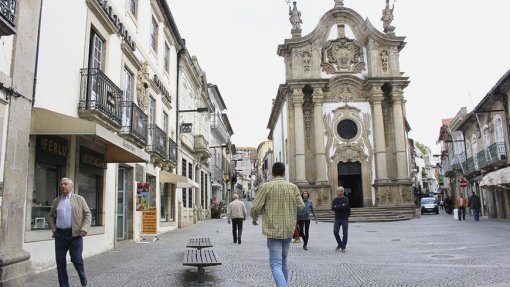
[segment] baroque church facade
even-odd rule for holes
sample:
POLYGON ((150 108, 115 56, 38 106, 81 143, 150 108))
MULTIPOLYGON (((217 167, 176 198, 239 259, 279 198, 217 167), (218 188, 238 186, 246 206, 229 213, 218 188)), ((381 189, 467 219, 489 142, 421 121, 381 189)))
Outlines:
POLYGON ((410 157, 407 133, 409 129, 406 119, 404 90, 409 83, 408 77, 404 77, 399 66, 399 54, 406 44, 405 37, 396 36, 392 25, 393 11, 387 0, 382 19, 384 32, 377 30, 368 19, 364 20, 357 12, 344 6, 343 1, 335 0, 335 6, 325 13, 314 30, 309 35, 301 36, 301 13, 297 8, 296 1, 289 10, 292 38, 278 46, 278 55, 284 58, 287 81, 279 86, 268 123, 269 139, 273 140, 275 161, 285 162, 287 169, 287 178, 302 190, 308 190, 317 206, 327 208, 336 194, 336 186, 343 185, 353 207, 409 207, 414 204, 410 175, 410 157))

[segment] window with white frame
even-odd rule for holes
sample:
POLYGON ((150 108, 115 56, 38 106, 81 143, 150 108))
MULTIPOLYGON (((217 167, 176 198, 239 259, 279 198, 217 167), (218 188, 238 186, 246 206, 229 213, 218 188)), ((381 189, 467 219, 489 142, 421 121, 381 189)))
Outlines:
POLYGON ((165 133, 168 137, 168 114, 165 112, 163 112, 163 119, 162 117, 163 123, 163 129, 165 133))
POLYGON ((128 130, 131 124, 131 110, 128 105, 128 101, 132 101, 134 92, 134 75, 126 66, 124 69, 124 88, 122 110, 122 123, 123 129, 125 126, 128 130))
POLYGON ((91 36, 91 40, 89 66, 90 68, 103 69, 104 40, 94 31, 92 31, 91 36))
POLYGON ((151 29, 151 46, 154 51, 157 52, 158 40, 158 30, 159 28, 157 20, 153 17, 152 16, 151 29))
MULTIPOLYGON (((470 158, 472 154, 471 151, 471 144, 469 140, 466 140, 465 145, 466 143, 466 157, 469 158, 470 158)), ((464 158, 463 160, 465 160, 464 158)))
POLYGON ((484 147, 487 148, 490 146, 490 135, 489 130, 487 125, 486 124, 483 128, 483 133, 484 147))
POLYGON ((495 142, 498 143, 503 143, 504 141, 504 134, 502 120, 500 116, 498 115, 497 114, 494 118, 493 122, 494 124, 494 128, 495 142))
POLYGON ((464 153, 464 147, 462 142, 463 138, 463 136, 461 132, 460 131, 456 131, 454 136, 455 144, 454 142, 455 147, 455 151, 454 151, 456 155, 460 155, 463 151, 464 153))
POLYGON ((165 71, 169 72, 170 56, 170 49, 167 43, 165 43, 164 60, 164 67, 165 71))
POLYGON ((136 0, 127 0, 127 9, 136 19, 137 2, 136 0))
POLYGON ((477 136, 474 134, 473 133, 471 137, 472 151, 472 156, 475 161, 476 162, 478 150, 477 144, 477 136))

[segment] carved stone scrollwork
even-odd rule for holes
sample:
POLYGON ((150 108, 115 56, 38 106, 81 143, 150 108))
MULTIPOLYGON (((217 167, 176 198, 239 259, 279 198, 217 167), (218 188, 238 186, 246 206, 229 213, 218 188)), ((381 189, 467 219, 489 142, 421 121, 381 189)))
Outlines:
POLYGON ((405 202, 412 202, 412 196, 413 190, 412 185, 411 187, 403 188, 401 190, 401 197, 404 203, 405 202))
POLYGON ((147 93, 147 89, 149 86, 149 72, 148 63, 144 62, 140 71, 138 71, 137 78, 137 82, 136 86, 137 92, 137 100, 138 104, 142 110, 146 113, 147 113, 148 106, 148 102, 149 98, 147 93))
POLYGON ((382 50, 380 53, 380 57, 382 70, 383 72, 387 72, 388 71, 389 53, 387 50, 382 50))
POLYGON ((338 90, 335 96, 335 100, 339 100, 345 103, 349 102, 353 102, 355 96, 354 95, 354 88, 349 85, 342 85, 338 90))
POLYGON ((342 161, 349 162, 353 162, 358 161, 362 162, 366 160, 368 157, 364 152, 363 147, 362 147, 360 142, 356 142, 354 143, 348 143, 340 145, 336 150, 335 154, 333 156, 334 159, 341 159, 342 161))
POLYGON ((380 203, 390 203, 391 201, 391 191, 389 187, 381 187, 379 190, 379 197, 380 203))
POLYGON ((387 99, 386 99, 382 101, 383 118, 384 126, 384 130, 386 139, 388 139, 390 137, 390 133, 392 124, 392 111, 391 102, 387 99))
POLYGON ((321 66, 326 73, 331 74, 341 73, 344 72, 359 73, 365 70, 365 64, 363 61, 363 47, 355 40, 350 39, 345 36, 343 25, 339 25, 339 39, 327 41, 322 49, 322 62, 321 66))
POLYGON ((304 117, 305 128, 306 136, 306 143, 309 144, 310 144, 311 138, 311 132, 312 114, 312 107, 308 106, 306 106, 303 111, 304 117))
POLYGON ((305 72, 311 71, 310 70, 311 52, 307 51, 305 51, 301 53, 301 56, 303 60, 303 67, 305 72))

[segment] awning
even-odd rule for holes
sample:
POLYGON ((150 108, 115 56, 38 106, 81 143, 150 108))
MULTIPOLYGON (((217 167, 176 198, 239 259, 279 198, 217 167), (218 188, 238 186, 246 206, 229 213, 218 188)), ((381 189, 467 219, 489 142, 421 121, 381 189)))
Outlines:
POLYGON ((500 186, 506 184, 510 184, 510 167, 506 167, 489 173, 484 176, 479 185, 482 186, 500 186))
POLYGON ((171 183, 175 184, 177 188, 198 188, 200 187, 198 183, 184 176, 179 175, 165 171, 160 171, 160 177, 159 179, 160 183, 171 183))
POLYGON ((41 108, 32 108, 30 135, 85 135, 94 136, 102 140, 106 145, 106 162, 150 162, 150 155, 130 142, 120 137, 115 133, 98 124, 91 121, 85 120, 55 112, 41 108))

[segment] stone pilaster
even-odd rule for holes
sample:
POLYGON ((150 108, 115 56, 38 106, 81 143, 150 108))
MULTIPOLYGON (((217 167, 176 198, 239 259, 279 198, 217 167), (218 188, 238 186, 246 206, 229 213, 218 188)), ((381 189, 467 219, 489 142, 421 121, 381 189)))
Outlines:
POLYGON ((326 164, 327 164, 325 152, 324 135, 324 130, 323 115, 322 108, 324 95, 321 89, 316 89, 319 91, 314 91, 313 97, 314 107, 314 117, 315 139, 315 148, 316 170, 316 176, 317 174, 316 183, 327 183, 326 170, 326 164))
POLYGON ((295 132, 295 162, 296 174, 295 183, 306 183, 305 164, 305 144, 304 133, 303 104, 304 102, 302 90, 296 89, 293 94, 292 100, 294 107, 294 116, 295 124, 294 122, 295 132))
POLYGON ((7 131, 5 142, 5 158, 1 159, 5 161, 4 180, 4 187, 1 207, 0 236, 0 286, 22 286, 29 280, 33 272, 29 253, 23 249, 25 229, 25 219, 27 199, 27 193, 32 191, 27 189, 27 182, 29 166, 29 141, 33 89, 34 85, 34 71, 36 55, 36 43, 38 27, 40 1, 27 0, 17 2, 16 36, 12 65, 12 88, 20 94, 16 96, 11 95, 8 107, 7 131))
POLYGON ((388 179, 387 176, 386 150, 385 146, 384 123, 382 107, 383 93, 380 87, 373 87, 371 92, 371 96, 370 101, 374 112, 373 121, 374 138, 375 146, 376 176, 375 181, 383 181, 388 179))
POLYGON ((402 92, 401 88, 394 86, 392 95, 393 103, 393 109, 395 141, 395 149, 397 168, 397 178, 400 180, 407 179, 409 178, 406 148, 406 142, 404 122, 403 109, 402 107, 403 103, 403 99, 402 92))

